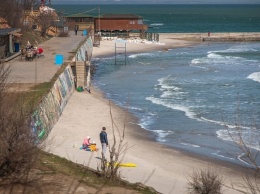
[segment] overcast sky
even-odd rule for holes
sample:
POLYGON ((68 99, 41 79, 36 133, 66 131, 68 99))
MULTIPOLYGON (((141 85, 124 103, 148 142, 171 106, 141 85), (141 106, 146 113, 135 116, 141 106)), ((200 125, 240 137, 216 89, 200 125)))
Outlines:
POLYGON ((66 3, 75 4, 82 3, 86 4, 91 3, 99 4, 108 3, 115 3, 122 4, 120 3, 133 4, 140 3, 145 4, 149 3, 150 4, 154 3, 161 4, 165 3, 176 4, 220 4, 260 4, 260 0, 51 0, 52 4, 61 4, 66 3))

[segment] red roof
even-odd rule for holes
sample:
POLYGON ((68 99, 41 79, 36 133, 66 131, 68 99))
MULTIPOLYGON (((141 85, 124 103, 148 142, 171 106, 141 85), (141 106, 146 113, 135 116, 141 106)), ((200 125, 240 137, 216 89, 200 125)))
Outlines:
POLYGON ((142 19, 142 17, 137 15, 131 14, 105 14, 100 17, 102 18, 117 19, 142 19))

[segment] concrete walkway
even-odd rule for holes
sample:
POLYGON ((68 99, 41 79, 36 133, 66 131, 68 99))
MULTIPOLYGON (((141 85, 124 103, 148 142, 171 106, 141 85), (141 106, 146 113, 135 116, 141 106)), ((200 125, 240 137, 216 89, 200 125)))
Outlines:
POLYGON ((73 33, 75 32, 70 32, 70 37, 54 37, 47 41, 41 44, 37 45, 37 47, 42 47, 43 49, 44 58, 36 58, 32 61, 20 60, 20 56, 7 62, 7 64, 11 65, 11 71, 8 82, 11 83, 38 83, 49 82, 61 66, 55 64, 55 54, 59 54, 63 55, 64 60, 67 60, 69 56, 69 52, 75 51, 78 46, 86 37, 81 35, 79 32, 77 36, 73 33))

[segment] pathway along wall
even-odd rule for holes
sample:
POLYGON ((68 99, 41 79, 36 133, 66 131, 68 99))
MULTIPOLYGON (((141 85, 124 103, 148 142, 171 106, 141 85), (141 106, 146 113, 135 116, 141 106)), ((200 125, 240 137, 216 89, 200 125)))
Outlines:
MULTIPOLYGON (((46 137, 58 120, 64 109, 71 96, 75 90, 74 76, 70 65, 65 68, 64 72, 61 73, 48 94, 42 99, 37 108, 34 112, 31 119, 31 128, 33 132, 37 135, 40 140, 46 137)), ((78 61, 90 61, 92 55, 93 47, 92 40, 89 35, 82 44, 78 48, 75 56, 78 61)), ((75 62, 75 57, 74 60, 75 62)))

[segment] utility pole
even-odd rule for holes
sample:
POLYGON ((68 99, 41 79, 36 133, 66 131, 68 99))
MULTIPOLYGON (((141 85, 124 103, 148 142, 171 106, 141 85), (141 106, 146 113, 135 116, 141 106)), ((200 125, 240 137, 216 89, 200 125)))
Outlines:
POLYGON ((101 37, 101 33, 100 20, 100 7, 98 7, 99 15, 99 34, 101 37))
POLYGON ((99 19, 99 26, 98 39, 99 43, 98 45, 100 48, 101 34, 101 29, 100 24, 101 26, 100 21, 100 7, 98 7, 99 17, 98 15, 99 19))

